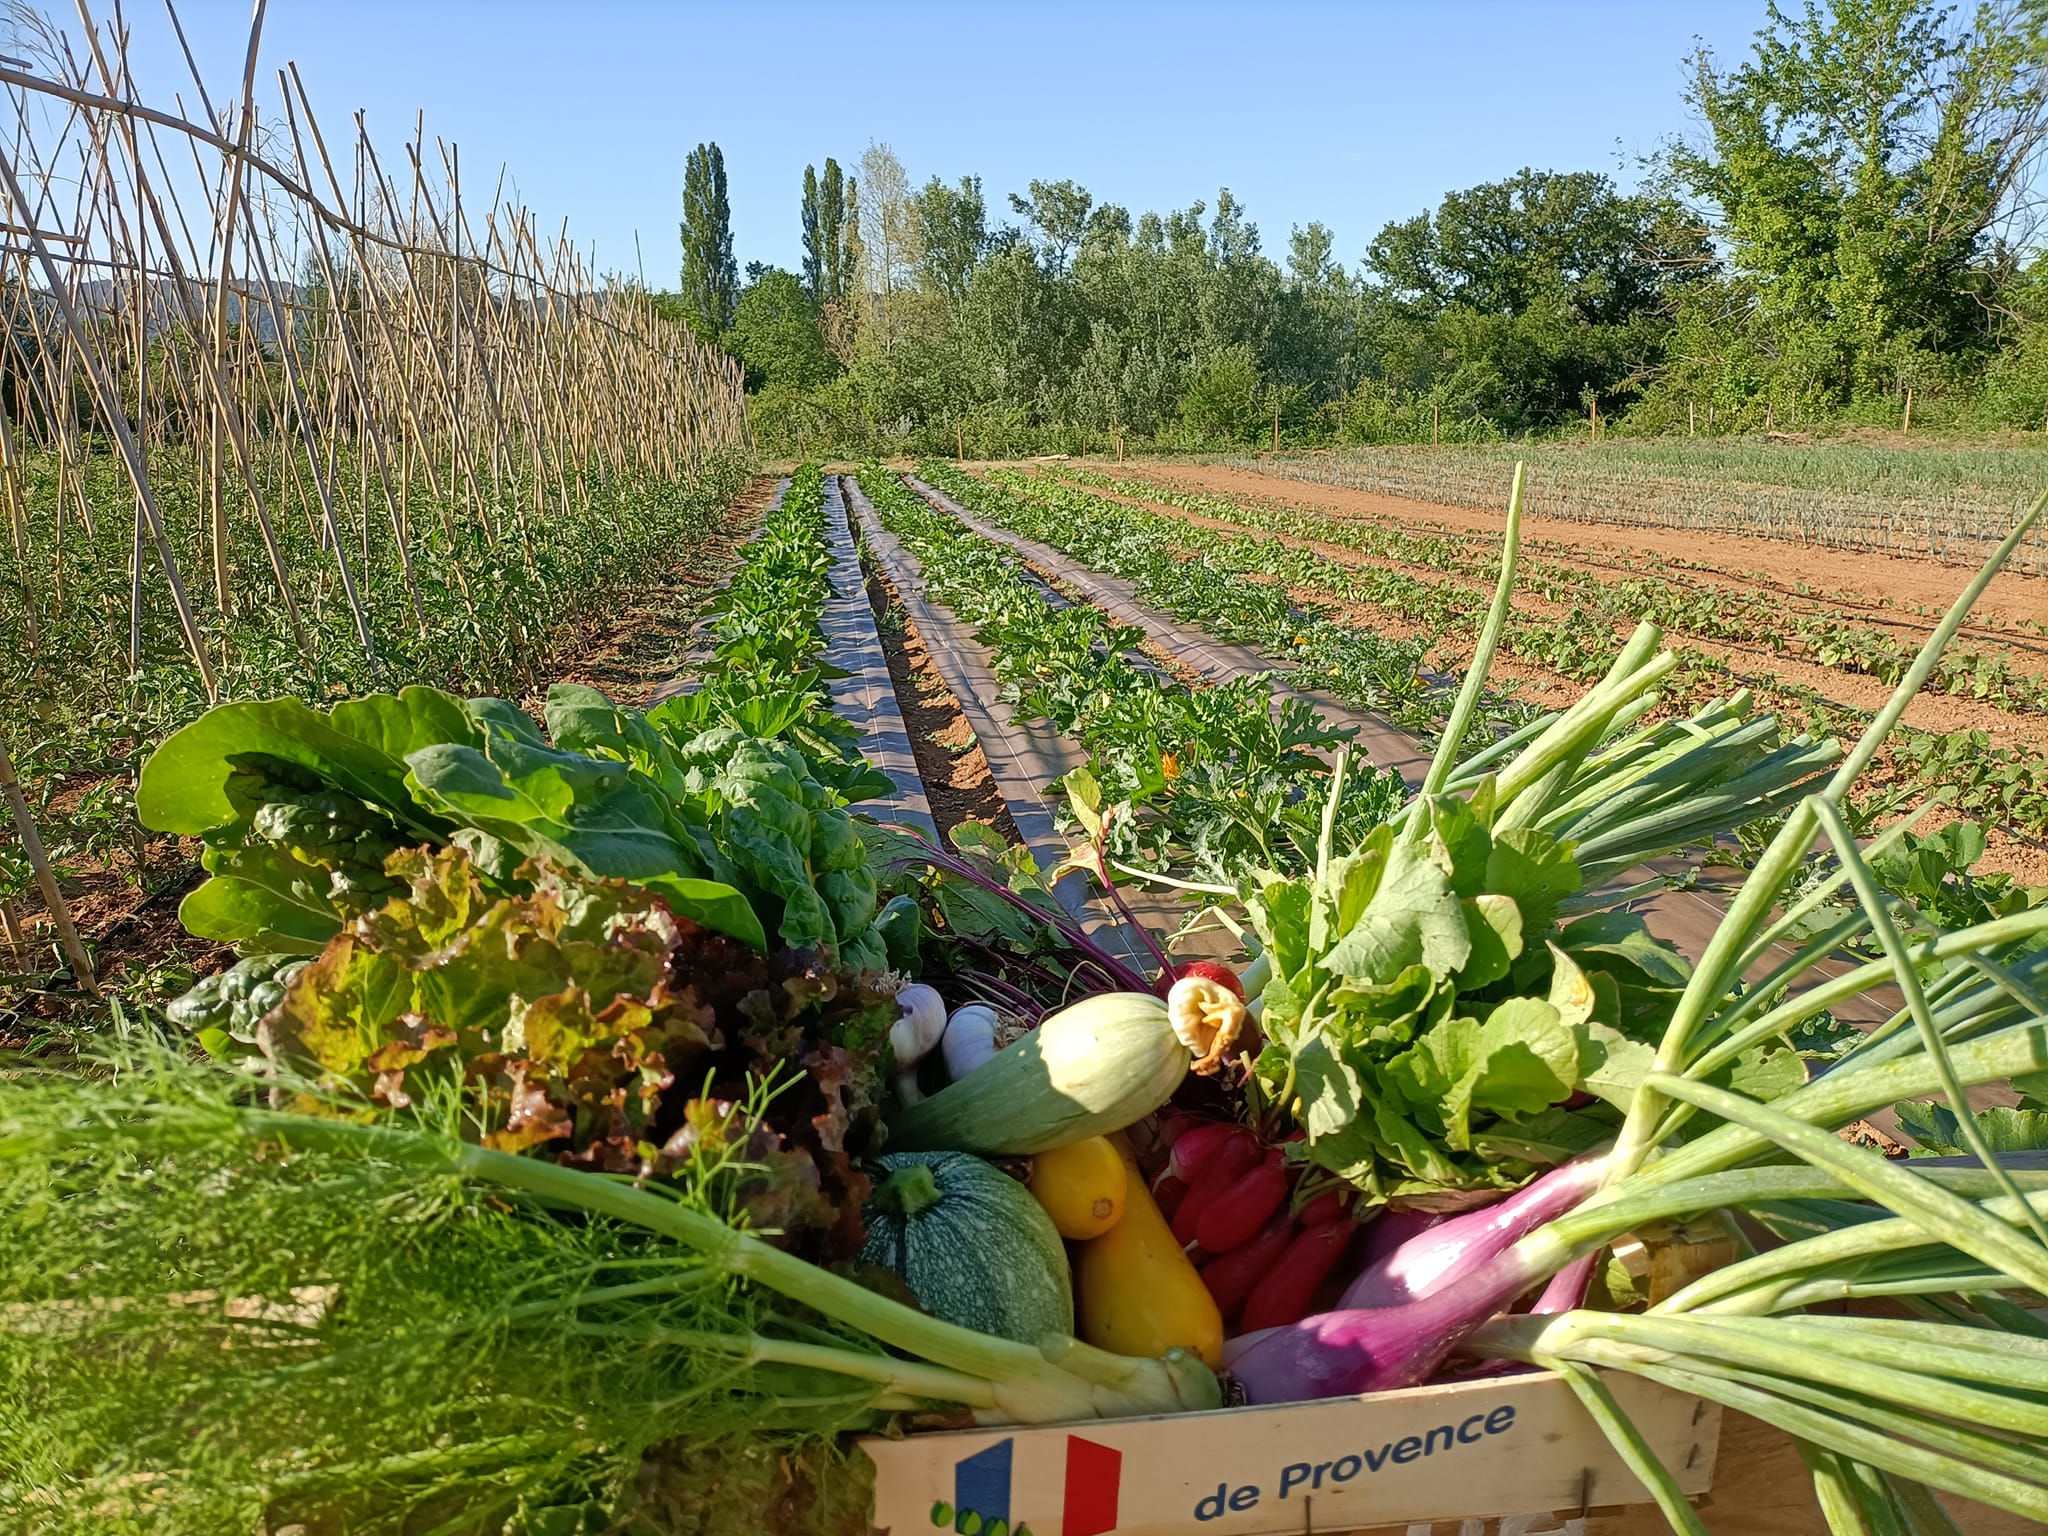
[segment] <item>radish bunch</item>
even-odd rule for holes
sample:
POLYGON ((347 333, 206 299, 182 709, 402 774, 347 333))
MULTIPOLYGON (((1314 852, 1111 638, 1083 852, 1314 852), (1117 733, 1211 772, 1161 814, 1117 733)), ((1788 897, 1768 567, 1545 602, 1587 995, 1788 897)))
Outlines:
POLYGON ((1189 1121, 1177 1128, 1166 1165, 1153 1184, 1153 1194, 1193 1261, 1231 1332, 1241 1333, 1293 1323, 1310 1314, 1322 1286, 1349 1247, 1356 1229, 1348 1210, 1348 1192, 1340 1187, 1314 1192, 1302 1188, 1301 1166, 1288 1164, 1282 1147, 1266 1145, 1250 1127, 1226 1121, 1189 1121))

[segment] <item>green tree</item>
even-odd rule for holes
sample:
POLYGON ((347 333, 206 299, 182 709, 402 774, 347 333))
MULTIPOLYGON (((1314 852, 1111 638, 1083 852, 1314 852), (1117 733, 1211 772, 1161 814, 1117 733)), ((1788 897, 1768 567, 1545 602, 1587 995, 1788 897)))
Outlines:
POLYGON ((1886 392, 1919 367, 1916 359, 1982 356, 1990 341, 1996 291, 2013 275, 2014 247, 1998 237, 2018 206, 2048 118, 2038 33, 2020 9, 1987 3, 1962 23, 1953 10, 1910 0, 1812 0, 1792 15, 1773 1, 1748 61, 1723 74, 1703 49, 1696 57, 1688 100, 1705 124, 1705 142, 1672 149, 1670 171, 1708 213, 1728 250, 1745 307, 1764 335, 1759 352, 1787 359, 1824 400, 1843 401, 1886 392))
POLYGON ((1667 197, 1620 193, 1605 175, 1524 170, 1507 179, 1448 194, 1435 211, 1385 225, 1368 250, 1364 326, 1371 336, 1381 394, 1456 402, 1461 413, 1478 412, 1508 430, 1547 426, 1581 415, 1592 400, 1612 412, 1660 362, 1675 295, 1712 266, 1712 253, 1699 231, 1667 197))
POLYGON ((727 343, 745 367, 747 389, 802 392, 827 382, 837 371, 836 363, 819 330, 813 306, 798 275, 781 268, 769 267, 759 270, 738 297, 727 343))
POLYGON ((1051 182, 1034 179, 1029 184, 1029 198, 1013 193, 1009 194, 1010 206, 1040 232, 1043 260, 1054 277, 1064 276, 1071 258, 1086 232, 1094 197, 1071 179, 1051 182))
POLYGON ((1256 442, 1269 419, 1266 397, 1254 360, 1247 349, 1237 345, 1212 355, 1193 373, 1181 403, 1182 422, 1188 433, 1199 441, 1256 442))
POLYGON ((835 158, 826 158, 822 177, 808 164, 804 174, 802 214, 804 286, 817 306, 844 301, 849 273, 845 228, 849 203, 849 187, 835 158))
POLYGON ((2026 272, 2012 285, 2003 304, 2004 345, 1986 373, 1981 414, 1998 425, 2048 431, 2048 255, 2037 255, 2026 272))
POLYGON ((964 298, 969 280, 988 242, 986 211, 980 177, 963 176, 957 188, 949 187, 937 177, 930 178, 913 202, 920 254, 917 268, 920 282, 929 289, 941 292, 957 303, 964 298))
POLYGON ((694 329, 708 340, 719 340, 732 325, 739 275, 733 249, 726 173, 721 150, 716 143, 700 144, 687 157, 684 187, 684 216, 681 231, 683 257, 681 280, 682 299, 694 329))
POLYGON ((1705 262, 1709 254, 1697 236, 1677 231, 1676 209, 1654 197, 1623 195, 1606 176, 1590 172, 1561 173, 1524 169, 1507 179, 1448 194, 1434 212, 1387 225, 1371 243, 1366 266, 1394 298, 1426 314, 1458 304, 1485 314, 1516 317, 1540 306, 1554 307, 1584 325, 1624 324, 1645 311, 1662 307, 1673 279, 1705 262))

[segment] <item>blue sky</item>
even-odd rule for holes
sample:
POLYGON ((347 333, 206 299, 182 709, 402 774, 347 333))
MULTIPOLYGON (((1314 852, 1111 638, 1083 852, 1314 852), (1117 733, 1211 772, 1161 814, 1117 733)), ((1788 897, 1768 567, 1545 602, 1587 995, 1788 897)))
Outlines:
MULTIPOLYGON (((797 265, 801 170, 831 154, 850 164, 872 139, 891 144, 914 179, 981 174, 994 217, 1032 177, 1070 178, 1134 211, 1184 206, 1227 185, 1248 208, 1269 252, 1284 257, 1289 226, 1319 219, 1335 230, 1338 256, 1354 266, 1382 223, 1430 207, 1444 192, 1532 166, 1632 174, 1636 158, 1686 127, 1683 62, 1698 38, 1732 63, 1764 19, 1761 0, 1670 5, 1582 0, 1327 4, 728 4, 611 0, 546 5, 524 0, 271 0, 262 56, 273 102, 276 66, 296 59, 331 140, 362 107, 389 168, 422 106, 429 129, 461 144, 465 186, 485 195, 502 164, 545 228, 563 219, 603 269, 632 270, 636 229, 649 281, 674 286, 683 156, 699 139, 717 140, 727 159, 738 259, 797 265)), ((180 12, 211 89, 232 92, 239 73, 249 4, 182 0, 180 12)), ((135 5, 136 72, 147 100, 190 86, 160 10, 135 5)))

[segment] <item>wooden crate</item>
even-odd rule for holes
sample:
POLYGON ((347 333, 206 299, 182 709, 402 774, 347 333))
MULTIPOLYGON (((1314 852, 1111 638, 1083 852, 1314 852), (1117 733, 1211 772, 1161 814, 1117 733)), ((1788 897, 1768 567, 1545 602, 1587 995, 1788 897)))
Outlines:
MULTIPOLYGON (((1545 1372, 1524 1374, 1322 1402, 1011 1430, 930 1433, 862 1442, 877 1466, 875 1526, 899 1536, 961 1530, 970 1511, 985 1532, 999 1519, 1013 1536, 1255 1536, 1355 1530, 1633 1503, 1648 1497, 1563 1381, 1545 1372)), ((1608 1386, 1688 1493, 1704 1493, 1713 1481, 1720 1409, 1635 1378, 1611 1375, 1608 1386)))
MULTIPOLYGON (((1712 1491, 1693 1501, 1715 1536, 1829 1536, 1794 1442, 1780 1431, 1741 1414, 1726 1411, 1722 1416, 1712 1491)), ((1582 1510, 1575 1506, 1494 1518, 1460 1518, 1414 1521, 1355 1530, 1343 1536, 1669 1536, 1669 1528, 1654 1505, 1605 1506, 1597 1503, 1582 1510)), ((1964 1536, 2037 1536, 2042 1528, 2034 1521, 1960 1500, 1944 1499, 1964 1536)), ((1315 1536, 1339 1536, 1317 1527, 1315 1536)))

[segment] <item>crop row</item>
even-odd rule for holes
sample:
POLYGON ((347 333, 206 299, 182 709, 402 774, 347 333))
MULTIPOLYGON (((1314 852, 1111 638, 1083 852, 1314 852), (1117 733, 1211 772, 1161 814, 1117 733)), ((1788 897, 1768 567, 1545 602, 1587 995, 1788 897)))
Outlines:
MULTIPOLYGON (((1206 623, 1202 608, 1234 607, 1238 599, 1226 592, 1202 602, 1210 589, 1262 586, 1275 608, 1320 618, 1320 637, 1342 657, 1408 655, 1411 674, 1405 684, 1383 664, 1354 679, 1349 667, 1333 667, 1288 635, 1284 623, 1238 627, 1234 636, 1301 657, 1305 670, 1363 707, 1378 710, 1417 735, 1431 735, 1449 689, 1422 674, 1423 657, 1447 638, 1474 636, 1491 596, 1490 587, 1453 580, 1426 580, 1400 569, 1344 563, 1255 533, 1205 527, 1044 479, 995 470, 986 482, 963 484, 971 503, 1004 523, 1141 584, 1150 595, 1192 622, 1206 623), (1341 606, 1361 603, 1386 613, 1417 633, 1405 641, 1394 641, 1340 617, 1341 606), (1142 563, 1131 561, 1123 546, 1146 549, 1142 563)), ((1502 640, 1507 653, 1581 683, 1601 676, 1613 656, 1612 625, 1577 607, 1555 617, 1519 613, 1502 640)), ((1495 723, 1519 724, 1528 717, 1514 702, 1502 701, 1494 712, 1495 723)))
MULTIPOLYGON (((1423 665, 1434 635, 1397 638, 1345 624, 1335 608, 1293 596, 1283 549, 1270 542, 1215 532, 1038 479, 998 472, 985 482, 933 461, 920 469, 925 478, 972 509, 1097 569, 1131 583, 1151 606, 1224 639, 1257 647, 1282 660, 1296 683, 1324 689, 1361 708, 1376 711, 1419 738, 1432 740, 1442 725, 1452 690, 1450 680, 1431 675, 1423 665)), ((1488 740, 1499 727, 1526 723, 1531 711, 1518 701, 1494 694, 1474 726, 1488 740)))
MULTIPOLYGON (((1176 580, 1230 589, 1265 583, 1269 588, 1316 593, 1378 609, 1422 628, 1426 642, 1475 633, 1488 594, 1454 579, 1425 580, 1397 570, 1340 561, 1269 538, 1211 528, 1044 479, 998 471, 985 483, 935 465, 929 471, 994 519, 1132 581, 1161 602, 1176 580), (1142 562, 1119 551, 1125 544, 1148 550, 1142 562)), ((1871 811, 1880 813, 1945 788, 1958 812, 1992 821, 2031 839, 2048 835, 2048 765, 2035 755, 1991 744, 1984 732, 1935 733, 1901 729, 1889 747, 1895 782, 1870 800, 1871 811)), ((1518 615, 1502 637, 1505 652, 1580 682, 1600 674, 1613 626, 1608 615, 1577 606, 1558 619, 1518 615)), ((1740 679, 1764 689, 1780 704, 1798 704, 1811 731, 1855 735, 1869 717, 1773 675, 1740 679)), ((1720 662, 1687 648, 1665 691, 1674 700, 1697 700, 1725 690, 1731 676, 1720 662)), ((1215 516, 1235 506, 1210 499, 1199 503, 1201 515, 1215 516)), ((1456 540, 1444 542, 1468 563, 1471 552, 1456 540)), ((1398 723, 1411 724, 1414 715, 1387 711, 1398 723)), ((1271 645, 1276 641, 1239 632, 1250 642, 1271 645)), ((1197 613, 1175 609, 1192 622, 1203 622, 1197 613)))
POLYGON ((798 466, 778 503, 768 511, 738 570, 719 594, 706 603, 713 643, 711 658, 697 671, 698 686, 664 706, 680 722, 735 726, 758 738, 794 740, 816 762, 849 761, 856 730, 831 712, 823 662, 826 643, 821 616, 833 593, 830 580, 831 548, 824 513, 823 477, 816 462, 798 466))
MULTIPOLYGON (((1746 647, 1759 646, 1894 685, 1909 669, 1918 646, 1883 629, 1854 621, 1838 610, 1792 613, 1780 602, 1719 587, 1691 586, 1660 576, 1611 579, 1571 564, 1526 553, 1519 566, 1518 587, 1554 603, 1604 614, 1618 625, 1646 618, 1671 632, 1746 647)), ((1355 549, 1367 557, 1485 578, 1491 557, 1467 539, 1424 533, 1385 522, 1338 519, 1269 506, 1247 506, 1231 500, 1087 471, 1068 471, 1075 482, 1174 506, 1195 515, 1355 549)), ((2048 677, 2015 668, 2003 657, 1955 645, 1945 653, 1928 685, 1929 691, 1982 700, 2013 712, 2048 713, 2048 677)))
MULTIPOLYGON (((1348 739, 1304 700, 1290 699, 1270 709, 1271 687, 1264 675, 1193 688, 1133 657, 1144 640, 1143 630, 1119 624, 1091 604, 1057 602, 1017 556, 934 508, 887 472, 870 464, 859 477, 884 526, 917 561, 925 590, 975 632, 1009 701, 1024 719, 1041 719, 1089 749, 1091 771, 1111 801, 1130 806, 1135 816, 1112 832, 1111 851, 1119 861, 1159 871, 1171 866, 1204 879, 1232 879, 1242 867, 1298 869, 1312 862, 1327 766, 1319 755, 1348 739)), ((1397 775, 1359 775, 1344 812, 1368 827, 1389 814, 1402 795, 1397 775)))

